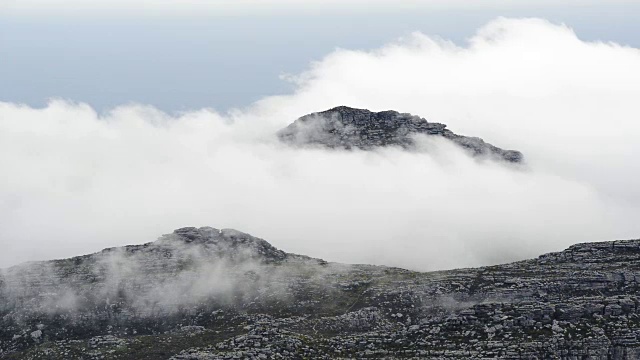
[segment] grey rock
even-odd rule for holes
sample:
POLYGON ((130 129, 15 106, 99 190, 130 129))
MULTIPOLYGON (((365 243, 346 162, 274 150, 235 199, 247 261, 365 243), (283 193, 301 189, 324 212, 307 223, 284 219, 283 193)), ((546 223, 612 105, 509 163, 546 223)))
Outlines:
POLYGON ((393 111, 372 112, 368 110, 340 106, 325 111, 309 114, 298 119, 278 133, 279 140, 292 145, 307 146, 311 145, 335 148, 370 150, 377 147, 388 146, 397 146, 407 149, 416 149, 415 136, 441 137, 461 147, 474 156, 490 157, 513 163, 519 163, 523 161, 523 155, 519 151, 502 149, 485 142, 481 138, 458 135, 447 129, 445 124, 429 122, 425 119, 415 115, 393 111))
POLYGON ((107 249, 94 254, 67 259, 28 263, 0 271, 0 357, 11 359, 299 359, 405 358, 428 359, 637 359, 640 355, 640 287, 635 280, 640 272, 640 240, 632 240, 578 244, 560 252, 543 255, 535 259, 488 267, 423 273, 381 266, 336 264, 279 250, 264 240, 237 231, 208 228, 183 228, 147 244, 107 249))

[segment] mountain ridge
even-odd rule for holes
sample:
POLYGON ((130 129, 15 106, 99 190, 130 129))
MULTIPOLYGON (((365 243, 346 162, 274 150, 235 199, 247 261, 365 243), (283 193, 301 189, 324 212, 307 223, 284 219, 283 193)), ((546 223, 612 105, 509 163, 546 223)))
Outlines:
POLYGON ((640 239, 576 244, 560 252, 544 254, 536 258, 501 265, 424 273, 384 266, 339 264, 282 251, 264 240, 233 229, 181 228, 150 243, 107 249, 90 255, 19 265, 0 271, 0 357, 11 359, 113 358, 118 359, 337 358, 498 358, 530 359, 554 356, 564 359, 634 359, 640 357, 640 239))

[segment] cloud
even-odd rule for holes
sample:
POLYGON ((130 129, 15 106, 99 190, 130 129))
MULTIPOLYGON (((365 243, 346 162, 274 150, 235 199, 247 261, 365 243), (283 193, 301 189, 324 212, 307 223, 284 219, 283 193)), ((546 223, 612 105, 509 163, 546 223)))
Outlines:
POLYGON ((0 103, 0 215, 1 267, 28 260, 71 256, 113 246, 150 241, 161 234, 183 226, 231 227, 262 237, 281 249, 334 261, 384 264, 423 270, 482 265, 525 258, 560 249, 577 242, 639 237, 640 189, 635 183, 640 171, 640 128, 637 98, 640 93, 640 50, 609 43, 582 42, 570 28, 536 19, 498 19, 479 29, 464 47, 418 33, 371 52, 337 50, 291 78, 298 88, 292 95, 265 98, 248 108, 221 114, 207 108, 172 116, 142 105, 127 105, 99 115, 87 105, 58 100, 41 109, 10 103, 0 103), (499 147, 523 151, 528 163, 523 169, 489 161, 477 161, 444 141, 422 139, 427 152, 404 152, 397 149, 347 152, 289 148, 277 142, 272 134, 300 116, 339 105, 410 112, 447 125, 456 133, 480 137, 499 147))

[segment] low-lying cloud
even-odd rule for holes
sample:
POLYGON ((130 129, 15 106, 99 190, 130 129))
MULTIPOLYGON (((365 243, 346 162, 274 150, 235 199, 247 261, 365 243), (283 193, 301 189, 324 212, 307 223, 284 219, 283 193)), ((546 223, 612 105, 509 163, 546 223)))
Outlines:
POLYGON ((172 116, 149 107, 129 104, 100 115, 87 105, 58 100, 41 109, 10 103, 0 103, 0 215, 1 268, 27 260, 63 257, 96 251, 104 247, 147 242, 180 226, 207 226, 235 228, 263 238, 282 249, 334 261, 384 264, 423 270, 482 265, 520 259, 563 248, 577 242, 639 237, 640 189, 636 184, 640 169, 640 126, 637 99, 640 94, 640 50, 609 43, 584 43, 567 27, 535 19, 498 19, 483 27, 463 47, 418 33, 372 52, 337 50, 311 66, 306 73, 288 77, 298 85, 295 94, 265 98, 248 108, 221 115, 208 108, 172 116), (496 146, 523 151, 528 164, 516 168, 492 161, 478 161, 444 140, 424 139, 425 153, 387 149, 371 152, 289 148, 277 142, 273 133, 302 115, 339 105, 408 112, 447 124, 455 133, 481 137, 496 146))

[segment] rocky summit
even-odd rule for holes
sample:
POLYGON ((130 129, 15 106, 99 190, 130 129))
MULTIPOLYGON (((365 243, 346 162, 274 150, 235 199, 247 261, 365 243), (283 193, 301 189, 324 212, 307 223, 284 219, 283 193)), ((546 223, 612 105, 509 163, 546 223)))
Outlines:
POLYGON ((518 164, 523 161, 523 155, 519 151, 502 149, 488 143, 477 137, 469 137, 456 134, 446 128, 445 124, 429 122, 425 119, 415 115, 393 111, 372 112, 368 110, 340 106, 325 111, 314 113, 301 117, 278 133, 280 140, 286 143, 296 145, 312 145, 347 149, 356 148, 367 150, 383 146, 399 146, 406 149, 416 149, 416 136, 440 137, 448 140, 461 147, 473 156, 483 156, 495 158, 518 164))
POLYGON ((147 244, 106 249, 94 254, 61 260, 32 262, 2 270, 0 277, 0 359, 347 359, 376 358, 399 359, 640 359, 640 240, 577 244, 561 252, 543 255, 536 259, 480 268, 422 273, 382 266, 338 264, 282 251, 263 240, 238 231, 207 228, 183 228, 147 244))

